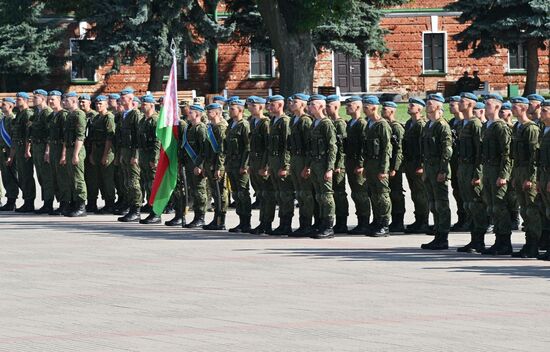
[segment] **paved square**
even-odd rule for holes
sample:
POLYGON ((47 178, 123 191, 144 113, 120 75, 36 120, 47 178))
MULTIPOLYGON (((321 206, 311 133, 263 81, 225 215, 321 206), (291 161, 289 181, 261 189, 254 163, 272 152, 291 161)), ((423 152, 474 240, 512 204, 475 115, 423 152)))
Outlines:
MULTIPOLYGON (((0 255, 0 351, 386 351, 496 351, 547 351, 550 345, 549 326, 550 266, 548 262, 458 254, 453 250, 438 252, 421 251, 418 246, 431 238, 423 235, 403 235, 379 239, 347 236, 328 240, 277 238, 175 229, 160 225, 120 224, 111 216, 92 216, 76 219, 1 214, 0 219, 1 250, 0 255)), ((453 234, 450 242, 456 247, 469 241, 466 234, 453 234)), ((231 211, 229 225, 237 223, 236 215, 231 211)), ((517 246, 523 241, 517 232, 513 239, 517 246)))

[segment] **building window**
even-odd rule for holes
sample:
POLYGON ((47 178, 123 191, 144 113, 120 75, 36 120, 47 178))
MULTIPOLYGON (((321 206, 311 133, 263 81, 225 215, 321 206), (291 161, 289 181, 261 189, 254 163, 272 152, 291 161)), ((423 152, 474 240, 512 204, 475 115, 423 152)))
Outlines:
POLYGON ((250 53, 250 78, 273 78, 273 52, 270 50, 266 50, 251 48, 250 53))
POLYGON ((425 73, 446 73, 446 33, 424 33, 423 38, 423 69, 425 73))
POLYGON ((83 50, 91 43, 91 39, 81 39, 72 38, 70 41, 70 47, 71 73, 71 81, 96 81, 96 67, 89 64, 90 63, 85 62, 84 58, 79 56, 79 53, 83 50))
POLYGON ((509 71, 526 71, 527 56, 527 52, 526 47, 522 44, 517 45, 509 47, 508 54, 509 52, 509 71))
MULTIPOLYGON (((182 80, 187 80, 188 78, 187 63, 187 56, 186 56, 182 58, 178 58, 177 65, 177 79, 181 81, 182 80)), ((171 65, 170 67, 166 67, 164 70, 163 80, 166 81, 168 80, 171 68, 171 65)))

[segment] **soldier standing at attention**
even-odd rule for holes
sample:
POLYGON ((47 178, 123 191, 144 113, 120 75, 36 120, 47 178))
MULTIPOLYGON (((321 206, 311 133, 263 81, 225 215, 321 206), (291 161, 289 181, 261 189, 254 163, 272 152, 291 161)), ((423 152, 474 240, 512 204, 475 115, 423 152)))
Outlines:
POLYGON ((390 125, 392 134, 391 139, 392 151, 390 160, 389 175, 390 198, 392 203, 392 220, 388 230, 391 232, 405 232, 404 224, 405 206, 405 202, 403 186, 403 177, 402 164, 403 158, 402 147, 404 135, 404 128, 402 124, 396 120, 395 114, 397 107, 395 102, 382 102, 382 116, 390 125))
MULTIPOLYGON (((539 157, 539 169, 537 183, 541 199, 541 213, 546 221, 550 221, 550 100, 545 100, 541 105, 541 114, 540 116, 543 127, 541 131, 539 157)), ((545 253, 539 256, 538 259, 543 260, 550 260, 550 249, 547 249, 545 253)), ((548 231, 548 229, 543 229, 543 231, 548 231)))
MULTIPOLYGON (((147 204, 141 208, 141 212, 151 212, 150 200, 152 185, 156 171, 160 150, 160 143, 156 136, 156 132, 158 115, 155 109, 155 101, 154 97, 150 95, 146 95, 141 98, 142 106, 144 117, 140 121, 138 127, 138 141, 139 155, 140 177, 142 194, 147 204)), ((157 222, 160 223, 160 216, 157 222)))
POLYGON ((0 123, 0 170, 2 178, 2 182, 6 190, 7 203, 0 208, 0 211, 11 211, 15 210, 15 206, 19 193, 19 189, 17 185, 15 165, 8 166, 6 163, 13 147, 13 134, 12 127, 14 120, 13 108, 15 107, 16 101, 14 98, 8 97, 3 100, 2 109, 2 115, 0 123))
POLYGON ((127 88, 120 92, 122 105, 124 111, 121 116, 120 127, 120 143, 117 142, 117 146, 120 147, 119 162, 123 176, 125 189, 125 196, 123 197, 126 201, 129 208, 127 214, 116 220, 123 222, 135 222, 140 220, 140 211, 142 196, 140 181, 140 171, 138 157, 138 128, 141 115, 139 111, 135 108, 134 97, 134 89, 127 88))
POLYGON ((227 104, 227 99, 223 96, 214 96, 213 101, 213 103, 216 103, 220 105, 221 106, 222 114, 223 119, 227 121, 225 122, 230 122, 230 118, 228 113, 225 108, 226 102, 227 104))
POLYGON ((335 128, 336 138, 336 157, 332 182, 332 186, 334 193, 336 222, 333 229, 335 234, 348 233, 347 218, 349 214, 349 205, 346 190, 346 174, 345 163, 346 157, 344 148, 344 144, 346 137, 346 123, 339 115, 339 110, 341 105, 340 100, 340 96, 336 95, 329 95, 326 100, 326 108, 328 117, 330 118, 335 128))
POLYGON ((72 206, 70 211, 65 215, 69 217, 77 217, 86 216, 86 209, 85 204, 87 197, 87 190, 84 177, 84 161, 86 157, 86 152, 84 146, 87 122, 85 113, 79 109, 78 97, 75 92, 70 92, 65 95, 66 104, 69 112, 63 128, 64 136, 62 157, 59 163, 67 165, 68 177, 71 193, 71 198, 72 206))
POLYGON ((290 175, 298 202, 299 206, 299 220, 300 226, 292 235, 298 237, 302 237, 309 236, 312 229, 312 219, 314 214, 315 200, 314 201, 313 186, 311 180, 302 178, 303 171, 305 167, 306 158, 312 121, 311 116, 305 113, 309 96, 301 93, 296 93, 292 97, 289 107, 291 112, 289 148, 290 148, 290 175))
POLYGON ((225 221, 228 203, 228 195, 226 186, 224 146, 225 137, 228 125, 226 120, 222 116, 222 109, 221 104, 213 103, 206 106, 207 116, 209 120, 207 127, 207 140, 209 145, 205 146, 204 151, 204 166, 207 179, 214 198, 215 207, 214 218, 208 225, 204 225, 202 229, 209 230, 226 230, 225 221))
POLYGON ((108 95, 108 101, 107 110, 110 112, 114 115, 117 113, 118 103, 119 98, 120 100, 120 95, 115 93, 113 93, 108 95))
POLYGON ((225 141, 226 163, 226 168, 232 186, 237 195, 236 202, 236 212, 239 217, 239 224, 228 231, 232 232, 248 232, 252 229, 250 225, 251 211, 250 184, 248 170, 250 147, 250 127, 248 121, 243 119, 243 115, 245 102, 237 98, 231 98, 228 100, 229 110, 229 114, 232 120, 229 125, 225 141))
POLYGON ((403 163, 402 168, 404 171, 409 185, 411 197, 414 205, 415 222, 406 226, 405 233, 409 233, 413 234, 420 233, 427 233, 429 230, 428 225, 429 211, 426 187, 423 178, 424 170, 422 156, 422 135, 426 124, 425 120, 422 116, 422 112, 426 104, 422 99, 416 98, 409 98, 408 111, 410 118, 405 125, 405 130, 403 138, 403 163))
POLYGON ((89 157, 89 168, 88 173, 95 182, 90 182, 90 188, 88 188, 88 199, 94 202, 97 200, 99 189, 105 202, 105 207, 95 212, 99 214, 110 214, 114 211, 115 191, 114 167, 113 162, 114 158, 113 143, 115 132, 115 119, 113 113, 108 110, 108 104, 106 96, 101 95, 95 98, 95 103, 98 114, 92 121, 89 127, 89 144, 91 148, 89 157))
POLYGON ((336 144, 336 132, 333 124, 330 119, 325 116, 326 104, 326 96, 316 94, 310 97, 310 110, 315 119, 310 132, 309 151, 303 173, 304 179, 311 179, 315 192, 316 200, 319 205, 319 211, 320 225, 319 230, 311 234, 311 237, 319 239, 333 237, 334 233, 333 229, 335 212, 335 206, 332 187, 334 167, 335 167, 337 147, 336 144))
POLYGON ((451 130, 448 124, 443 117, 443 112, 442 108, 444 99, 440 95, 432 94, 427 97, 426 113, 429 121, 423 131, 422 139, 423 147, 424 175, 424 179, 428 196, 429 206, 434 218, 434 231, 435 237, 431 242, 421 245, 421 249, 436 250, 443 250, 448 249, 448 236, 450 228, 450 214, 448 192, 448 181, 451 176, 450 171, 450 160, 452 152, 452 141, 451 130))
POLYGON ((523 97, 517 97, 512 99, 512 113, 518 119, 518 123, 514 127, 511 146, 513 163, 512 178, 511 177, 512 186, 515 190, 524 222, 526 242, 521 250, 512 254, 513 257, 528 258, 535 258, 539 255, 538 248, 538 243, 541 236, 541 215, 535 201, 537 194, 536 187, 538 154, 539 144, 539 134, 540 130, 535 122, 531 121, 527 114, 529 103, 528 99, 523 97))
POLYGON ((529 100, 529 105, 527 113, 528 116, 541 130, 544 129, 544 125, 541 119, 541 112, 542 104, 544 101, 544 97, 538 94, 531 94, 527 96, 528 102, 529 100))
POLYGON ((364 174, 364 145, 363 141, 365 140, 367 123, 361 116, 362 106, 363 108, 361 97, 357 96, 351 96, 345 100, 346 108, 346 113, 351 119, 347 122, 346 133, 346 137, 344 141, 344 149, 346 157, 345 162, 345 168, 349 185, 351 190, 351 197, 355 205, 356 213, 358 221, 358 225, 347 233, 352 234, 365 234, 368 230, 369 220, 371 211, 366 182, 364 174))
POLYGON ((36 169, 38 181, 41 187, 42 199, 44 203, 42 207, 35 212, 38 214, 48 214, 53 211, 54 192, 52 174, 50 166, 46 163, 46 153, 50 154, 47 147, 48 131, 48 123, 51 116, 52 110, 47 104, 47 99, 48 93, 42 89, 38 89, 33 92, 34 113, 30 120, 28 130, 30 142, 27 145, 26 155, 33 160, 36 169))
POLYGON ((47 158, 48 163, 51 168, 54 192, 57 199, 60 204, 59 208, 49 213, 49 215, 66 215, 70 211, 71 193, 71 188, 67 178, 69 178, 66 163, 60 164, 64 153, 63 143, 64 133, 64 128, 68 115, 68 111, 63 108, 62 104, 66 104, 65 99, 62 100, 62 92, 55 90, 48 93, 48 103, 53 112, 48 124, 48 143, 47 148, 49 151, 47 158))
POLYGON ((458 221, 451 228, 451 232, 465 232, 469 231, 471 224, 471 220, 467 219, 464 207, 464 203, 460 189, 459 190, 458 174, 458 137, 461 127, 462 129, 464 118, 462 113, 460 110, 460 104, 461 96, 453 96, 449 98, 449 105, 450 111, 453 116, 449 122, 452 134, 452 146, 453 152, 451 160, 451 173, 454 177, 451 178, 452 193, 457 205, 457 211, 458 221))
MULTIPOLYGON (((90 133, 90 127, 94 122, 97 115, 96 111, 92 109, 90 94, 81 94, 79 98, 79 104, 80 108, 85 114, 87 123, 84 144, 86 151, 87 158, 84 162, 84 171, 87 190, 96 190, 99 188, 98 179, 90 174, 89 170, 91 170, 90 157, 92 154, 92 147, 90 139, 88 137, 90 133)), ((86 211, 95 213, 97 210, 97 192, 96 194, 96 198, 90 198, 87 200, 86 211)), ((93 196, 93 193, 88 192, 88 196, 93 196)))
POLYGON ((499 255, 508 255, 512 254, 511 235, 511 218, 506 203, 506 198, 511 171, 512 166, 510 158, 510 154, 511 132, 505 122, 498 117, 499 111, 503 102, 503 98, 497 94, 489 94, 486 99, 486 114, 488 121, 482 130, 483 193, 489 214, 493 219, 496 238, 494 245, 487 249, 482 251, 482 254, 499 255))
POLYGON ((374 218, 367 235, 374 237, 385 237, 389 235, 389 225, 392 208, 392 204, 390 199, 389 176, 390 158, 392 153, 391 136, 391 128, 387 122, 379 115, 378 110, 380 104, 377 96, 367 96, 363 98, 363 109, 368 120, 366 134, 364 155, 365 161, 365 170, 366 180, 373 211, 374 218))
POLYGON ((251 182, 256 192, 259 203, 259 216, 260 224, 249 232, 252 234, 270 234, 272 231, 272 223, 274 219, 275 211, 274 193, 273 184, 268 173, 268 152, 270 120, 264 115, 264 111, 266 100, 260 97, 254 96, 250 96, 247 100, 247 107, 251 114, 250 123, 251 132, 250 141, 250 176, 251 182))
POLYGON ((202 106, 195 104, 190 107, 188 119, 189 123, 185 129, 182 137, 183 141, 182 145, 185 152, 184 159, 188 184, 188 188, 191 194, 193 203, 194 216, 193 221, 184 226, 187 228, 201 228, 205 225, 204 218, 206 210, 207 195, 206 194, 206 182, 204 170, 204 150, 207 146, 207 131, 202 119, 205 110, 202 106))
POLYGON ((288 149, 290 132, 290 118, 284 114, 284 108, 285 98, 280 95, 269 96, 269 102, 268 109, 272 118, 270 126, 269 142, 268 147, 268 172, 274 186, 275 196, 279 209, 280 226, 274 230, 272 234, 278 236, 292 234, 292 219, 294 211, 294 199, 292 183, 289 176, 290 164, 290 154, 288 149))
MULTIPOLYGON (((119 163, 120 157, 118 154, 118 150, 117 141, 120 141, 118 126, 120 126, 121 118, 122 120, 123 107, 122 107, 119 94, 114 93, 109 95, 109 111, 114 115, 115 131, 115 135, 112 141, 112 146, 114 154, 113 166, 114 170, 114 175, 115 191, 117 196, 117 200, 114 205, 112 213, 114 214, 116 210, 120 210, 119 208, 124 205, 123 196, 125 191, 124 186, 123 176, 120 167, 119 163)), ((123 215, 122 212, 118 214, 123 215)))
POLYGON ((18 111, 12 124, 12 147, 10 151, 10 155, 5 163, 10 168, 14 162, 17 170, 17 174, 23 195, 24 203, 22 207, 15 209, 16 212, 27 213, 34 212, 34 203, 36 192, 33 163, 30 153, 27 153, 27 145, 29 142, 29 127, 31 119, 33 115, 33 110, 29 108, 28 102, 29 96, 26 92, 19 92, 16 96, 16 103, 18 111))

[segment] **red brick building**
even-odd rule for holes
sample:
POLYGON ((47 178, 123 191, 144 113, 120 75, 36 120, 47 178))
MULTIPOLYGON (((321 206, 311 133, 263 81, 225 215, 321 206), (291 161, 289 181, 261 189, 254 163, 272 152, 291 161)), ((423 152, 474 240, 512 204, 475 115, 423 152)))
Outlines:
MULTIPOLYGON (((337 86, 342 93, 357 92, 390 92, 405 95, 422 95, 425 91, 435 89, 439 81, 456 81, 464 72, 477 70, 482 81, 488 81, 490 90, 505 93, 509 84, 518 85, 521 90, 526 79, 524 47, 503 48, 493 57, 482 59, 468 58, 469 52, 459 52, 452 36, 465 28, 457 20, 459 13, 445 12, 443 8, 450 0, 414 0, 406 5, 386 10, 381 25, 392 32, 385 37, 390 52, 382 57, 366 57, 362 59, 353 59, 339 53, 323 50, 319 55, 315 72, 314 87, 337 86)), ((196 62, 181 58, 179 89, 195 89, 199 95, 221 92, 225 89, 269 88, 278 86, 276 63, 271 52, 258 51, 246 46, 220 44, 217 51, 196 62), (212 81, 216 78, 213 71, 217 71, 217 82, 212 81)), ((146 91, 149 77, 149 66, 143 59, 132 66, 122 66, 120 72, 108 75, 110 64, 95 70, 75 62, 68 62, 64 70, 53 74, 49 85, 90 93, 119 91, 126 86, 131 86, 140 91, 146 91)), ((545 93, 549 92, 550 76, 550 56, 548 49, 539 51, 540 67, 538 81, 538 92, 545 93)), ((79 39, 87 24, 69 23, 67 41, 71 43, 65 56, 69 56, 69 50, 78 50, 79 45, 85 45, 85 41, 79 39)))

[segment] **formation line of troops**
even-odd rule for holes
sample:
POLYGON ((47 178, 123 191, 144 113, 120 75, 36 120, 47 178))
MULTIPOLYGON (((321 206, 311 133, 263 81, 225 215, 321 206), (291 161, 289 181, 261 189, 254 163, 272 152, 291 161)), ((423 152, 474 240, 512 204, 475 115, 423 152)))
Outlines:
MULTIPOLYGON (((550 260, 550 101, 537 94, 513 98, 507 103, 499 94, 489 94, 480 101, 473 93, 450 97, 449 106, 453 118, 449 121, 443 118, 444 96, 430 93, 426 99, 410 98, 407 111, 410 118, 404 125, 396 120, 397 105, 390 101, 380 102, 376 96, 350 96, 345 101, 346 121, 340 115, 341 97, 297 93, 286 99, 278 94, 265 98, 252 96, 246 99, 215 97, 214 102, 206 106, 190 102, 181 102, 178 182, 167 210, 175 215, 165 225, 216 231, 225 230, 225 219, 230 197, 234 199, 239 224, 229 232, 298 237, 329 238, 341 233, 382 237, 395 233, 427 233, 435 237, 420 248, 430 250, 447 250, 449 232, 470 232, 471 241, 457 251, 550 260), (407 180, 414 207, 415 222, 405 226, 404 176, 407 180), (526 242, 519 251, 513 252, 510 234, 520 226, 520 213, 526 242), (346 184, 356 209, 357 226, 348 230, 349 205, 346 184), (457 204, 458 222, 452 226, 449 202, 449 185, 457 204), (258 226, 252 227, 252 220, 251 184, 259 209, 258 226), (298 204, 299 228, 291 229, 296 200, 298 204), (204 219, 213 198, 214 218, 207 224, 204 219), (485 235, 492 232, 496 235, 495 243, 486 248, 485 235), (193 208, 194 218, 186 224, 185 214, 188 207, 193 208), (279 227, 272 227, 278 207, 279 227), (432 213, 433 226, 427 221, 432 213)), ((152 185, 159 157, 160 144, 156 136, 157 102, 150 94, 137 99, 129 87, 118 94, 91 96, 38 89, 33 92, 33 108, 29 107, 29 94, 23 92, 2 101, 0 170, 7 200, 0 210, 77 217, 92 213, 120 215, 118 221, 157 224, 162 220, 150 205, 152 185), (35 210, 35 170, 44 206, 35 210), (20 207, 15 206, 20 189, 25 203, 20 207), (97 201, 100 193, 106 206, 98 210, 97 201), (141 212, 150 214, 141 219, 141 212)))

